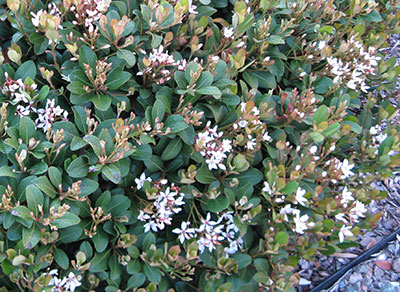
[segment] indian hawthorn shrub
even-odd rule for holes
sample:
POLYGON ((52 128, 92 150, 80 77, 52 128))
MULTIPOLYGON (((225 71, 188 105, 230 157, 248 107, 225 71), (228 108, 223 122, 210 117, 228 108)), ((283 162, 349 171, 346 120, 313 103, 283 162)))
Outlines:
POLYGON ((400 7, 397 1, 321 0, 161 0, 74 0, 52 1, 0 0, 0 33, 2 53, 0 57, 0 229, 1 291, 212 291, 292 291, 300 281, 295 269, 300 258, 311 259, 317 253, 328 255, 350 247, 361 230, 373 226, 380 216, 366 214, 366 204, 386 194, 370 188, 370 181, 391 176, 391 168, 399 165, 400 138, 396 119, 398 110, 386 96, 396 99, 395 84, 400 71, 394 58, 386 58, 383 50, 390 33, 399 33, 400 7))

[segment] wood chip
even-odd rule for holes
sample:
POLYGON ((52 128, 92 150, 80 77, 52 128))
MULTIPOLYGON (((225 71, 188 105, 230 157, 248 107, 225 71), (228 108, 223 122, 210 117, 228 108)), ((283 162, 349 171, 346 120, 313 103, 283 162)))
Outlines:
POLYGON ((380 260, 375 262, 376 265, 383 270, 390 270, 392 268, 392 264, 389 261, 385 260, 380 260))
POLYGON ((349 253, 342 253, 338 252, 331 255, 336 257, 343 258, 355 258, 359 256, 357 254, 349 253))
POLYGON ((367 250, 372 247, 376 244, 376 242, 375 238, 372 238, 371 240, 366 247, 366 251, 367 250))

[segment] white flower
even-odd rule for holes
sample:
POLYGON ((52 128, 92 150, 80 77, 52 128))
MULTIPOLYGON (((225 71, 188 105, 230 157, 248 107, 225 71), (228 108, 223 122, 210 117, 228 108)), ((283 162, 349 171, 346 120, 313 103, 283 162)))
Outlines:
POLYGON ((146 178, 146 176, 144 172, 143 172, 140 177, 141 178, 135 178, 135 183, 137 184, 137 188, 139 191, 142 187, 143 188, 145 181, 147 181, 151 182, 153 180, 150 177, 146 178))
POLYGON ((338 234, 339 238, 339 240, 342 244, 343 240, 344 242, 345 236, 353 236, 353 234, 350 230, 352 229, 352 226, 347 226, 343 225, 340 230, 338 234))
POLYGON ((264 189, 263 187, 262 191, 269 194, 270 196, 273 192, 273 191, 270 185, 266 180, 264 183, 264 189))
POLYGON ((249 140, 246 145, 246 148, 250 150, 254 150, 254 148, 256 145, 256 140, 254 137, 253 139, 251 135, 248 135, 248 138, 249 140))
POLYGON ((356 222, 358 222, 358 218, 360 217, 364 217, 367 210, 365 206, 362 202, 356 200, 355 205, 350 211, 350 217, 356 222))
POLYGON ((326 44, 326 42, 324 41, 320 41, 318 45, 318 49, 321 50, 323 50, 325 48, 326 44))
POLYGON ((189 1, 189 10, 188 10, 190 14, 196 14, 194 15, 198 14, 197 10, 196 12, 197 6, 193 5, 193 0, 189 0, 188 3, 189 1))
POLYGON ((309 216, 308 215, 304 215, 300 217, 300 213, 297 213, 295 217, 294 216, 295 228, 295 232, 300 234, 304 234, 304 231, 308 229, 307 222, 309 220, 309 216))
POLYGON ((81 284, 78 280, 75 274, 71 272, 68 275, 66 285, 65 283, 65 287, 67 290, 68 291, 74 292, 76 287, 77 287, 81 286, 81 284))
POLYGON ((231 28, 224 27, 223 32, 223 34, 225 38, 229 38, 233 39, 234 31, 234 30, 235 29, 231 28))
POLYGON ((306 190, 303 189, 299 187, 296 192, 296 196, 295 199, 296 203, 301 204, 299 205, 305 206, 305 203, 309 201, 303 196, 306 194, 306 190))
POLYGON ((174 233, 179 234, 178 239, 180 240, 181 244, 183 244, 185 240, 192 238, 195 231, 193 228, 189 228, 190 222, 186 222, 184 220, 181 224, 181 228, 176 228, 173 230, 171 231, 174 233))
POLYGON ((267 131, 266 130, 262 138, 263 141, 272 142, 272 139, 269 135, 267 131))
POLYGON ((341 179, 345 179, 349 177, 354 175, 354 174, 351 170, 354 166, 354 164, 349 164, 349 161, 346 159, 344 159, 343 162, 339 163, 339 168, 342 170, 343 174, 341 178, 341 179))
POLYGON ((318 147, 314 145, 309 149, 311 150, 309 150, 312 155, 315 155, 318 149, 318 147))
POLYGON ((245 120, 242 120, 238 122, 238 124, 241 128, 245 128, 248 124, 249 123, 245 120))
POLYGON ((342 195, 341 203, 345 205, 345 207, 347 207, 347 203, 354 200, 354 197, 353 197, 351 192, 348 191, 347 187, 345 187, 342 192, 341 197, 342 195))
POLYGON ((149 230, 150 232, 150 229, 154 231, 155 232, 159 231, 157 230, 157 226, 158 227, 156 223, 152 220, 151 220, 143 226, 145 227, 144 231, 146 234, 149 230))
POLYGON ((291 206, 291 204, 286 205, 284 208, 282 208, 279 213, 284 215, 284 219, 287 223, 289 220, 287 215, 292 214, 295 209, 294 210, 291 206))

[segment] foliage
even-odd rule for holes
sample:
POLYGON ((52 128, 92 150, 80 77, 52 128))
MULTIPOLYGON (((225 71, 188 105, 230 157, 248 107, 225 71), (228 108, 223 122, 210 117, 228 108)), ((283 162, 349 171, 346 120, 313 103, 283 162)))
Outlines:
POLYGON ((67 0, 54 2, 15 0, 0 0, 0 32, 2 51, 0 55, 0 192, 2 199, 0 206, 0 254, 2 291, 86 291, 101 287, 108 291, 256 291, 260 290, 291 291, 300 281, 295 269, 300 258, 311 259, 317 253, 329 255, 354 245, 353 241, 360 230, 373 226, 380 216, 366 214, 365 204, 386 194, 372 189, 368 184, 377 177, 389 177, 391 168, 399 165, 400 138, 396 121, 398 110, 382 93, 392 94, 400 71, 394 58, 386 58, 382 49, 390 33, 399 33, 400 8, 395 1, 321 0, 308 1, 210 0, 151 1, 67 0))

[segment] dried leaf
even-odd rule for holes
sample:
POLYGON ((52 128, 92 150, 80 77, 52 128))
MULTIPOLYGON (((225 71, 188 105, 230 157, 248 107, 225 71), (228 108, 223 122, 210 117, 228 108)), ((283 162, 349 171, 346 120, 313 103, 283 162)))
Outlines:
POLYGON ((358 255, 351 253, 342 253, 338 252, 331 255, 333 256, 343 258, 354 258, 358 257, 358 255))
POLYGON ((392 268, 392 264, 386 260, 379 260, 381 261, 376 261, 375 264, 380 268, 384 270, 388 270, 392 268))

